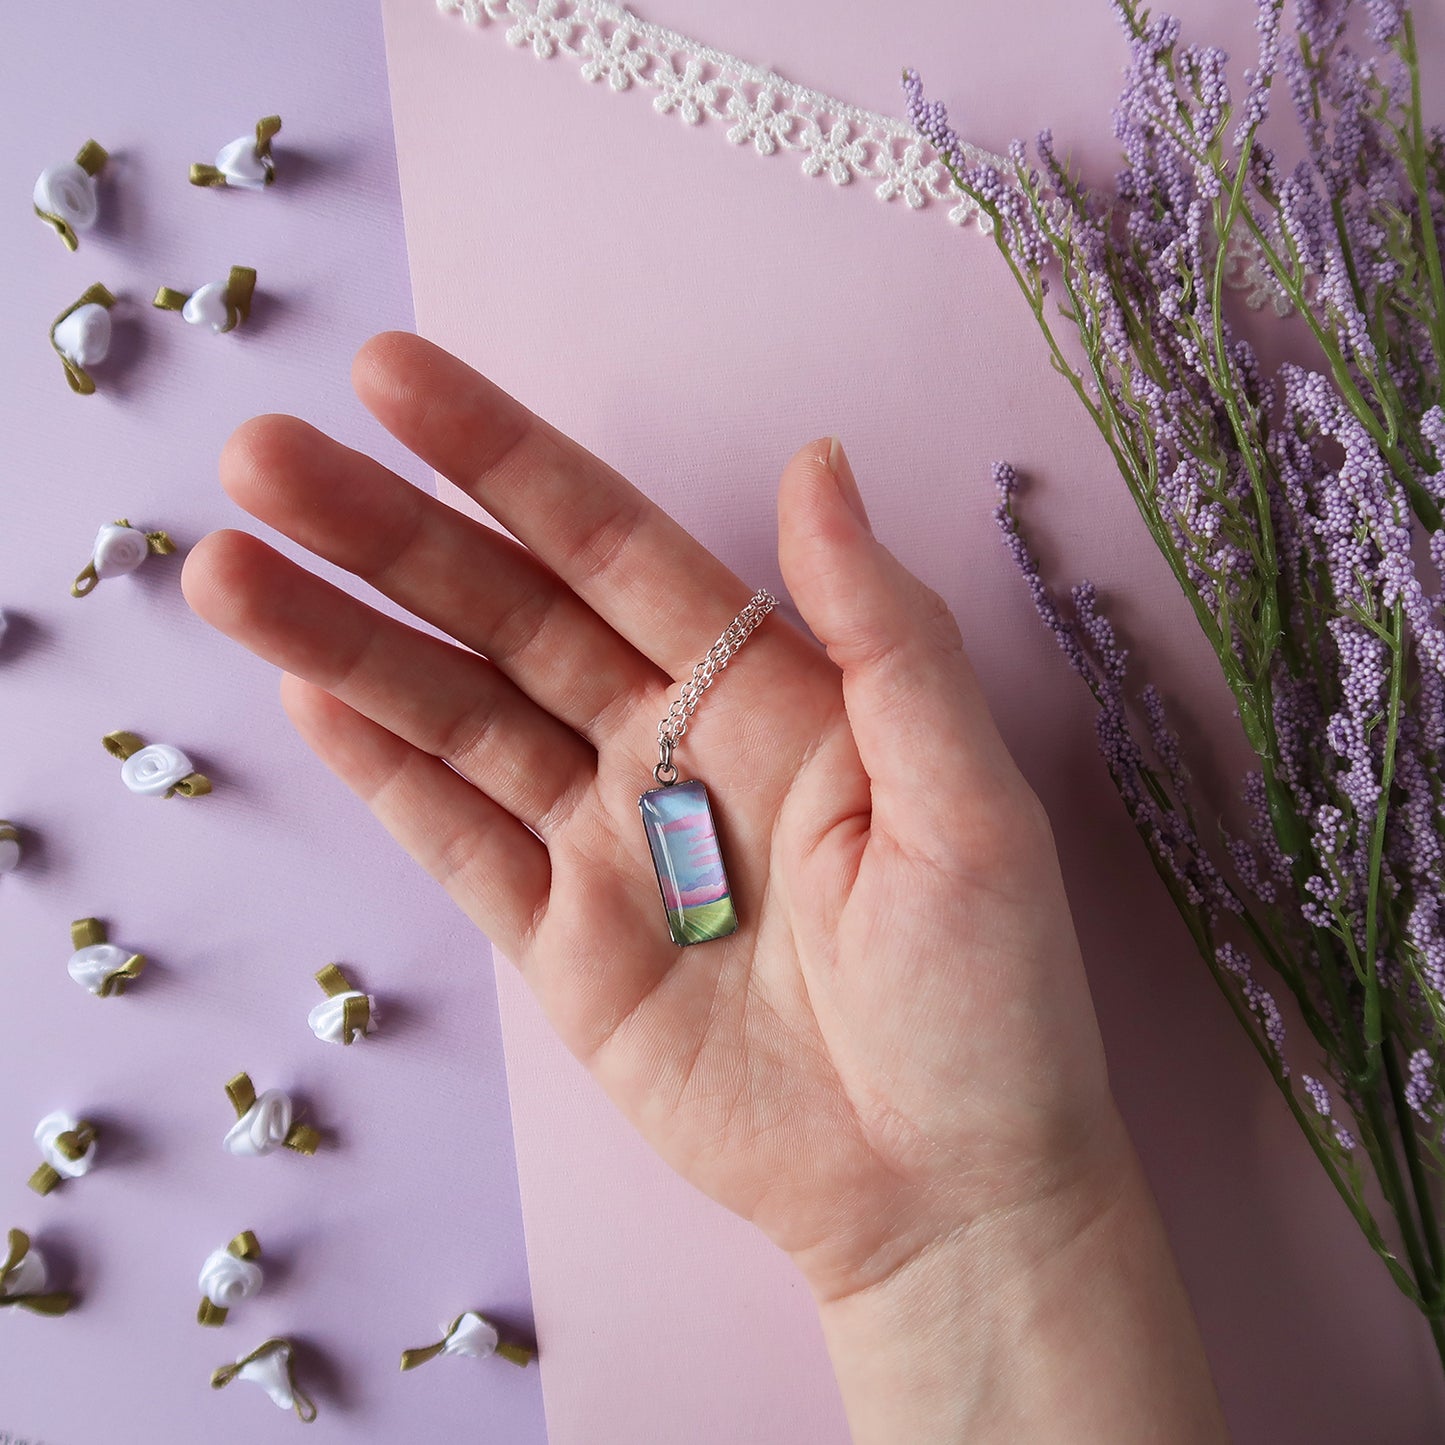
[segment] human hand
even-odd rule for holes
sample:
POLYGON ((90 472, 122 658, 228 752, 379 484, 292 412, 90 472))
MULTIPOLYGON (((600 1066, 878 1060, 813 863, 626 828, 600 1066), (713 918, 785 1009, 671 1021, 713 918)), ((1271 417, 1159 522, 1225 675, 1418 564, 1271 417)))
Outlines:
POLYGON ((947 607, 874 540, 846 458, 826 440, 803 448, 784 471, 779 502, 779 562, 794 604, 825 648, 775 615, 759 629, 706 697, 678 757, 712 792, 741 927, 729 938, 682 950, 670 942, 636 806, 656 760, 656 728, 680 682, 753 591, 628 483, 458 361, 415 337, 389 333, 362 349, 352 378, 362 400, 388 429, 513 533, 514 543, 292 417, 262 417, 239 428, 221 459, 223 485, 247 511, 450 635, 457 646, 373 610, 243 532, 216 532, 193 549, 183 573, 187 598, 201 616, 283 670, 282 701, 301 735, 524 973, 561 1037, 664 1158, 698 1187, 759 1226, 799 1264, 829 1320, 910 1287, 923 1260, 954 1268, 986 1237, 1016 1253, 1020 1270, 1070 1250, 1137 1189, 1137 1168, 1109 1094, 1101 1048, 1047 821, 996 732, 947 607))

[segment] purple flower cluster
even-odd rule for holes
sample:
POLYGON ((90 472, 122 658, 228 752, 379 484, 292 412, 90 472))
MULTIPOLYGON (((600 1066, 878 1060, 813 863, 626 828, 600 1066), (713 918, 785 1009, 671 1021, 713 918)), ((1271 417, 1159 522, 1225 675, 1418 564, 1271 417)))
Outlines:
POLYGON ((1423 1304, 1445 1299, 1439 1222, 1424 1178, 1445 1156, 1415 1137, 1440 1112, 1439 1060, 1445 1060, 1445 382, 1445 135, 1422 122, 1412 19, 1403 0, 1294 0, 1290 37, 1282 33, 1283 0, 1256 0, 1258 52, 1236 100, 1220 49, 1186 43, 1177 20, 1112 0, 1130 50, 1114 123, 1123 158, 1111 189, 1085 188, 1058 157, 1052 134, 1010 148, 1008 168, 971 165, 944 106, 926 96, 916 71, 903 76, 909 118, 983 212, 1063 371, 1109 445, 1154 542, 1169 562, 1217 656, 1258 765, 1244 778, 1242 818, 1217 799, 1207 815, 1157 690, 1129 691, 1128 656, 1087 581, 1062 600, 1047 587, 1018 523, 1019 478, 1008 463, 996 463, 997 522, 1040 616, 1096 698, 1099 747, 1123 802, 1214 971, 1288 1091, 1283 998, 1338 1082, 1355 1127, 1345 1127, 1324 1084, 1304 1074, 1301 1095, 1330 1126, 1316 1147, 1363 1150, 1400 1225, 1412 1271, 1395 1277, 1423 1304), (1307 324, 1310 346, 1271 371, 1237 325, 1223 284, 1238 246, 1247 247, 1307 324), (1303 137, 1303 160, 1287 169, 1260 139, 1278 79, 1303 137), (1052 283, 1079 348, 1061 343, 1042 303, 1052 283))
POLYGON ((1219 945, 1216 956, 1221 968, 1239 981, 1242 994, 1251 1012, 1260 1019, 1265 1037, 1281 1057, 1279 1067, 1283 1073, 1288 1074, 1288 1067, 1282 1057, 1285 1034, 1284 1022, 1277 1003, 1272 994, 1257 981, 1250 963, 1243 953, 1233 945, 1227 942, 1219 945))
POLYGON ((1433 1121, 1438 1091, 1434 1079, 1434 1063, 1429 1051, 1420 1047, 1410 1056, 1408 1081, 1405 1087, 1406 1098, 1410 1108, 1426 1123, 1433 1121))
MULTIPOLYGON (((1095 726, 1101 752, 1133 822, 1185 901, 1214 922, 1222 911, 1238 914, 1241 904, 1199 839, 1190 811, 1163 805, 1156 778, 1131 725, 1126 689, 1127 656, 1106 616, 1098 609, 1096 589, 1086 581, 1073 588, 1071 615, 1066 617, 1043 582, 1037 564, 1019 530, 1014 508, 1020 480, 1011 464, 1000 461, 993 466, 998 499, 995 515, 1009 550, 1026 581, 1038 613, 1074 667, 1089 684, 1099 705, 1095 726)), ((1150 744, 1167 784, 1180 799, 1187 796, 1188 777, 1177 736, 1168 728, 1161 696, 1151 686, 1142 693, 1150 744)), ((1272 998, 1268 1006, 1278 1016, 1272 998)))
POLYGON ((1301 1082, 1318 1115, 1332 1124, 1332 1133, 1336 1143, 1347 1153, 1357 1147, 1357 1141, 1347 1128, 1333 1117, 1333 1104, 1328 1087, 1319 1080, 1309 1075, 1302 1075, 1301 1082))

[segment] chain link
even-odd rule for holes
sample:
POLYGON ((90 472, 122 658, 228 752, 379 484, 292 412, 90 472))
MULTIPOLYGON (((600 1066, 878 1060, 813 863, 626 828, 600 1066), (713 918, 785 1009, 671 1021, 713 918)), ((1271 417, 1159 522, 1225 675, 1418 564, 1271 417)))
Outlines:
POLYGON ((751 634, 777 605, 776 599, 766 589, 759 589, 695 667, 691 676, 671 704, 667 715, 658 725, 659 762, 653 771, 656 781, 666 787, 677 781, 678 772, 672 761, 672 753, 685 734, 702 696, 751 634))

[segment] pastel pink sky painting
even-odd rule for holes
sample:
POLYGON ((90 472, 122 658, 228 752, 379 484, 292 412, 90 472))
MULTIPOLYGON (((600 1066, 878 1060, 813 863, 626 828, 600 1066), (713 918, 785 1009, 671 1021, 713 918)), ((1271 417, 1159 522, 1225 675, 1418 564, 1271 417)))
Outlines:
POLYGON ((718 848, 716 835, 706 796, 700 783, 687 783, 647 793, 641 802, 666 907, 672 911, 715 903, 728 895, 728 885, 718 848))

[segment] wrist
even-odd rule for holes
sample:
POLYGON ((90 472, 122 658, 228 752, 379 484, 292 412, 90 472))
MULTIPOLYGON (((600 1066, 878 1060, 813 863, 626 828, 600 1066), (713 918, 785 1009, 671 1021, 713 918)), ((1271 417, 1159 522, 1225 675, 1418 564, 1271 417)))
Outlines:
POLYGON ((1167 1439, 1179 1445, 1227 1439, 1197 1331, 1150 1190, 1118 1116, 1086 1156, 1058 1175, 1057 1186, 944 1227, 902 1253, 894 1266, 858 1288, 821 1301, 820 1317, 857 1445, 908 1439, 912 1445, 968 1440, 971 1445, 1026 1439, 1039 1444, 1167 1439))

